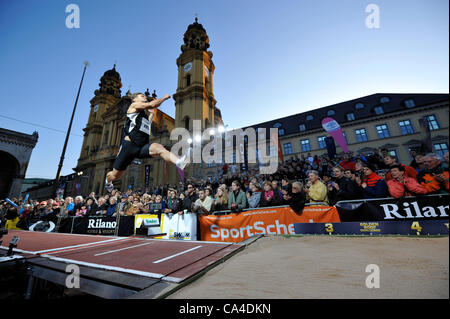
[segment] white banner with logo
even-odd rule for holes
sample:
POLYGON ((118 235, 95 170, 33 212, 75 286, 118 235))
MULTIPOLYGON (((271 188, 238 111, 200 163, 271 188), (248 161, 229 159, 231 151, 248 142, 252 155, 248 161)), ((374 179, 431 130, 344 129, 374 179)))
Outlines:
POLYGON ((164 239, 191 240, 196 240, 197 224, 197 214, 193 213, 185 213, 181 215, 177 214, 164 214, 162 226, 163 233, 167 234, 162 238, 164 239))

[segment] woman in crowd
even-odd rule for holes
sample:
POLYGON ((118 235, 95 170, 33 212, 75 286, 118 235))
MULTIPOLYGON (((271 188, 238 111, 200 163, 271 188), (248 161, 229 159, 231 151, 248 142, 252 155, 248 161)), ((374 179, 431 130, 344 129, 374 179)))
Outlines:
POLYGON ((263 189, 264 189, 261 195, 259 206, 264 207, 277 206, 281 204, 282 200, 278 193, 273 190, 273 187, 271 182, 266 180, 263 184, 263 189))
POLYGON ((217 190, 216 196, 214 199, 214 209, 215 211, 219 211, 228 210, 228 197, 226 191, 226 187, 219 187, 217 190))
POLYGON ((262 192, 259 183, 250 182, 250 190, 251 191, 247 192, 247 199, 249 204, 249 208, 255 208, 259 207, 260 203, 261 195, 262 192))

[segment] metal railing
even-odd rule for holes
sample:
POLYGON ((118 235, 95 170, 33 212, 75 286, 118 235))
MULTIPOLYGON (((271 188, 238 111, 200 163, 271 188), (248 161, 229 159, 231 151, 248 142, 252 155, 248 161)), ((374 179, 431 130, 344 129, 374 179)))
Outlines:
POLYGON ((390 197, 380 198, 361 199, 351 200, 338 201, 333 205, 335 206, 341 203, 351 203, 364 202, 373 201, 390 200, 409 199, 419 198, 438 197, 438 198, 447 196, 448 198, 449 194, 430 194, 432 195, 412 196, 407 196, 399 198, 390 197))

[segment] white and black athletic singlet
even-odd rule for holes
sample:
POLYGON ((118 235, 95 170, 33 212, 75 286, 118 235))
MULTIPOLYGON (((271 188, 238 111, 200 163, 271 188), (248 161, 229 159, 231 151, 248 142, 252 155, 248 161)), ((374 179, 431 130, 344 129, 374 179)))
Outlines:
POLYGON ((127 113, 127 118, 123 129, 121 146, 115 160, 113 167, 118 170, 125 170, 130 163, 136 158, 146 158, 150 157, 149 150, 150 145, 149 141, 151 125, 144 110, 136 113, 127 113), (125 140, 128 135, 131 141, 125 140))
POLYGON ((146 111, 142 111, 135 113, 127 113, 127 117, 125 125, 124 124, 123 139, 127 135, 129 136, 132 142, 139 146, 143 146, 149 142, 150 130, 151 125, 145 112, 146 111))

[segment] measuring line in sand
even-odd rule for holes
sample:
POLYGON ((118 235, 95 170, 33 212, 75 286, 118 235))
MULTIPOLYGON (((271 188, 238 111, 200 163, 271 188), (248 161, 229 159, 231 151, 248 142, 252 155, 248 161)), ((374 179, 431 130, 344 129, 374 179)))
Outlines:
POLYGON ((160 259, 156 261, 152 262, 155 264, 168 260, 173 258, 184 254, 197 249, 203 247, 200 245, 187 250, 181 252, 173 255, 171 255, 162 259, 160 259))

